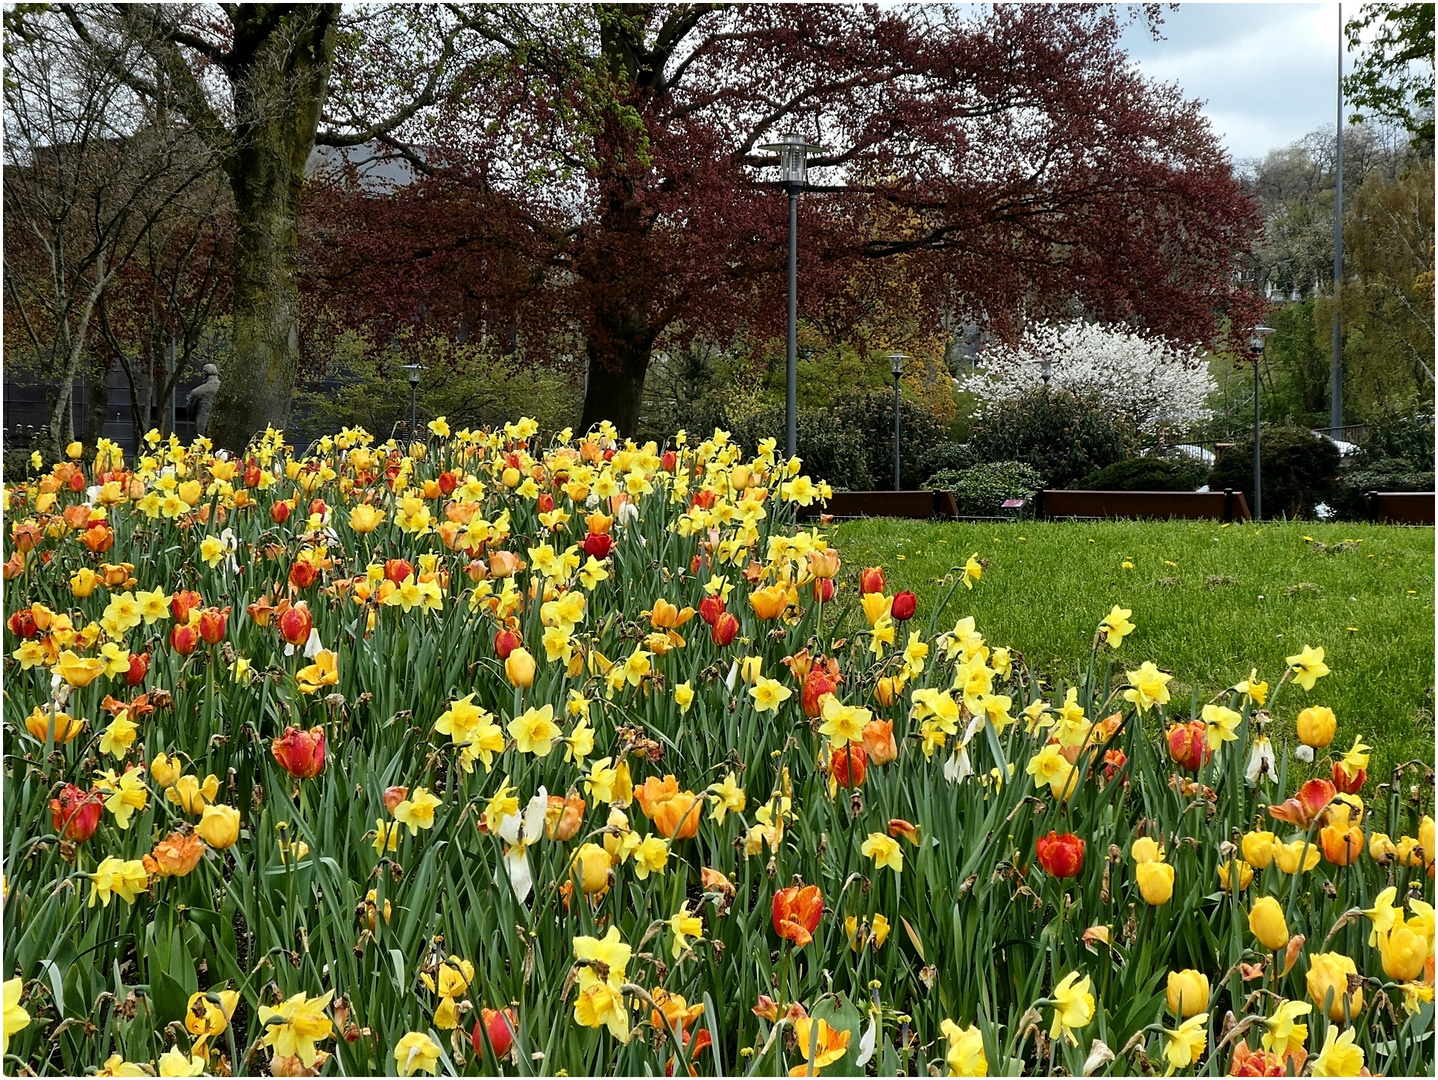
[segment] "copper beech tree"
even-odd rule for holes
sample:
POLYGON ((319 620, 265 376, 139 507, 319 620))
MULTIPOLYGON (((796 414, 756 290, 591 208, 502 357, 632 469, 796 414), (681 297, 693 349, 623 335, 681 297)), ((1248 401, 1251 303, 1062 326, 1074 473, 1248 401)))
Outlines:
POLYGON ((860 314, 851 298, 893 281, 934 315, 955 310, 1005 336, 1035 316, 1087 314, 1198 343, 1253 317, 1236 272, 1260 225, 1198 103, 1135 72, 1119 46, 1122 19, 1110 9, 1001 4, 980 13, 949 7, 682 4, 528 8, 514 38, 485 39, 495 63, 471 63, 466 93, 427 123, 380 134, 381 152, 404 159, 415 180, 384 194, 354 183, 315 193, 306 275, 310 299, 331 325, 367 328, 380 337, 416 322, 441 332, 482 333, 520 344, 526 362, 583 356, 589 371, 582 425, 609 418, 624 432, 634 431, 652 352, 700 335, 778 332, 784 316, 787 209, 761 145, 793 129, 826 148, 811 161, 812 190, 800 201, 801 314, 837 327, 860 314), (584 78, 575 80, 574 55, 592 58, 584 78))

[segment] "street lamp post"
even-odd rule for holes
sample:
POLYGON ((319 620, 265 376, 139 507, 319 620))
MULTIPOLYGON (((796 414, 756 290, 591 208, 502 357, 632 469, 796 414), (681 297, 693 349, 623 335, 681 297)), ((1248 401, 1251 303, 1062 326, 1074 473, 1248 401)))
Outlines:
POLYGON ((907 356, 901 353, 896 352, 890 355, 891 369, 894 381, 894 491, 901 490, 900 427, 900 382, 907 356))
POLYGON ((407 374, 411 390, 411 415, 410 436, 412 441, 415 437, 415 433, 417 425, 417 388, 419 381, 419 376, 423 368, 416 363, 402 365, 407 374))
POLYGON ((797 384, 797 205, 799 192, 807 185, 807 156, 823 147, 808 144, 801 134, 791 133, 783 136, 781 142, 761 145, 760 149, 776 153, 779 159, 781 185, 789 195, 788 294, 786 394, 786 456, 793 459, 797 451, 797 430, 796 407, 797 384))
POLYGON ((1267 335, 1273 333, 1275 329, 1265 326, 1257 326, 1253 328, 1249 344, 1253 359, 1254 373, 1254 424, 1253 479, 1254 503, 1252 510, 1254 521, 1262 521, 1261 456, 1260 365, 1267 335))

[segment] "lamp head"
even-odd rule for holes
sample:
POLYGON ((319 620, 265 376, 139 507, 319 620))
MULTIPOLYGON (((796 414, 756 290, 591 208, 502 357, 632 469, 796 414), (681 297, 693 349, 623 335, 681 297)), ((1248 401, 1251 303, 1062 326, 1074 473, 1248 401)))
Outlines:
POLYGON ((906 362, 909 357, 901 353, 897 352, 890 354, 891 370, 895 380, 902 376, 906 362))
POLYGON ((1249 344, 1251 350, 1256 356, 1263 352, 1266 338, 1270 334, 1274 332, 1274 328, 1260 325, 1252 328, 1249 344))
POLYGON ((409 383, 413 387, 417 386, 419 379, 419 374, 423 369, 419 364, 407 364, 402 366, 407 373, 409 383))
POLYGON ((779 157, 780 179, 783 184, 803 186, 807 183, 807 158, 811 153, 821 151, 823 147, 807 143, 803 135, 796 133, 790 133, 781 137, 781 142, 760 145, 759 149, 775 153, 779 157))

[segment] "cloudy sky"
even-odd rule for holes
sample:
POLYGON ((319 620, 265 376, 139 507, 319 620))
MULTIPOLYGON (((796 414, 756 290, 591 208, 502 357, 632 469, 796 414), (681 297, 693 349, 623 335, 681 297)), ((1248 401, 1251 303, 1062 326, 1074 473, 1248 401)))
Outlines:
MULTIPOLYGON (((1141 23, 1130 27, 1123 42, 1143 72, 1163 82, 1176 82, 1188 96, 1205 101, 1204 111, 1235 161, 1262 157, 1268 150, 1288 145, 1314 129, 1335 123, 1338 28, 1338 4, 1293 3, 1182 3, 1177 11, 1164 10, 1163 40, 1153 41, 1141 23)), ((1356 16, 1359 3, 1344 3, 1344 18, 1356 16)), ((1344 72, 1352 72, 1352 58, 1345 57, 1344 72)))

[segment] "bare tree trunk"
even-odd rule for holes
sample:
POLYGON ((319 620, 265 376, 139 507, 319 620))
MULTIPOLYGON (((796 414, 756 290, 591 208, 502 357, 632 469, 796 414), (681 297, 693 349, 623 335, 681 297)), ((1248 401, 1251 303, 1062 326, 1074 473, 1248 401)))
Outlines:
POLYGON ((606 418, 615 425, 621 436, 633 436, 637 431, 646 373, 651 357, 651 347, 646 338, 635 335, 616 336, 611 333, 590 333, 588 351, 589 373, 580 428, 583 432, 606 418))
POLYGON ((233 154, 227 163, 237 216, 233 289, 233 347, 215 403, 209 435, 217 446, 239 451, 268 425, 282 427, 287 420, 298 357, 298 221, 306 165, 313 149, 334 54, 335 23, 340 5, 304 5, 302 19, 289 35, 275 34, 260 47, 244 78, 236 81, 236 114, 242 119, 233 154))

